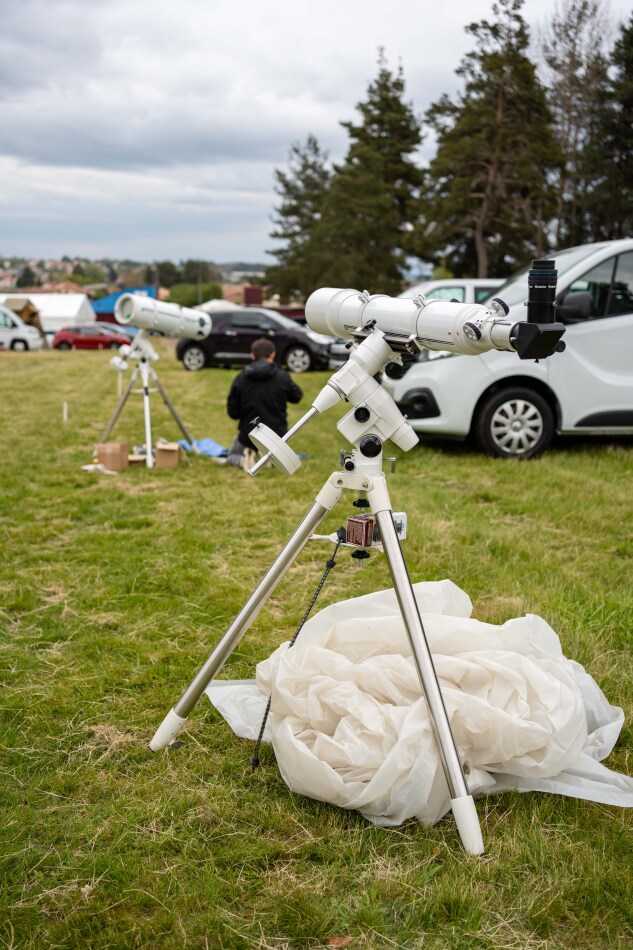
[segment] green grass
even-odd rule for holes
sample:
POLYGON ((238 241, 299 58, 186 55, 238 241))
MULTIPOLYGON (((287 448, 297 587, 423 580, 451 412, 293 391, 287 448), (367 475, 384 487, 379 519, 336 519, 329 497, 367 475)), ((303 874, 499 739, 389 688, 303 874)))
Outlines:
MULTIPOLYGON (((555 796, 508 794, 477 803, 488 854, 473 860, 462 851, 451 816, 428 830, 411 821, 397 829, 378 829, 354 814, 290 793, 278 774, 272 750, 264 746, 261 769, 250 774, 251 744, 236 738, 205 699, 197 704, 179 749, 152 755, 146 745, 338 463, 337 409, 311 423, 294 445, 309 456, 292 479, 267 469, 255 479, 197 456, 175 470, 134 467, 111 477, 82 471, 117 402, 116 376, 105 353, 0 354, 2 425, 0 524, 0 646, 3 675, 0 858, 0 946, 32 948, 320 948, 333 938, 351 938, 351 948, 623 948, 633 946, 631 812, 555 796), (69 425, 62 426, 62 403, 68 403, 69 425)), ((459 445, 425 445, 399 457, 390 485, 393 505, 409 512, 406 558, 413 580, 452 579, 472 596, 476 618, 497 623, 530 611, 542 615, 558 632, 566 655, 582 662, 627 719, 609 767, 633 774, 632 584, 633 444, 566 442, 533 463, 515 464, 486 459, 459 445)), ((314 544, 302 555, 223 669, 223 677, 252 677, 255 664, 293 634, 330 551, 314 544)), ((156 370, 191 434, 229 444, 235 431, 223 408, 234 371, 184 372, 165 343, 156 370)), ((384 559, 375 555, 361 571, 340 556, 320 605, 390 585, 384 559)), ((111 437, 136 444, 144 441, 141 399, 132 395, 111 437)), ((155 437, 180 437, 158 394, 151 399, 155 437)), ((305 401, 290 411, 295 422, 328 377, 321 373, 301 378, 305 401)), ((322 527, 334 531, 350 508, 342 504, 322 527)))

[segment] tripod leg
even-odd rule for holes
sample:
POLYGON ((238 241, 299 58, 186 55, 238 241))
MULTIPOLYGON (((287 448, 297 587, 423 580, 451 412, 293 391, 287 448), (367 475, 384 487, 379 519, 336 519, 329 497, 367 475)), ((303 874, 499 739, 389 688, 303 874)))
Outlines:
POLYGON ((169 712, 159 727, 150 743, 150 749, 157 751, 164 748, 174 740, 187 720, 189 714, 208 685, 221 668, 257 616, 263 606, 327 513, 340 497, 342 489, 333 489, 326 484, 323 491, 318 495, 316 501, 249 598, 223 637, 173 709, 169 712))
POLYGON ((152 377, 164 401, 171 413, 173 417, 191 448, 195 451, 192 439, 187 431, 174 406, 168 396, 155 371, 152 371, 152 377))
MULTIPOLYGON (((391 510, 375 511, 384 551, 389 567, 400 609, 426 701, 431 723, 436 739, 440 759, 450 792, 452 808, 459 834, 466 851, 475 855, 483 853, 484 847, 477 814, 473 799, 469 792, 455 744, 428 643, 394 524, 391 510)), ((371 504, 371 492, 367 492, 371 504)))
POLYGON ((139 371, 138 365, 132 373, 129 383, 121 397, 118 404, 99 441, 100 444, 107 441, 122 410, 132 389, 139 371))
POLYGON ((146 358, 141 358, 140 367, 142 382, 142 387, 144 414, 146 457, 146 466, 150 469, 154 467, 154 459, 152 449, 151 420, 150 407, 150 394, 149 390, 150 372, 151 368, 146 358))

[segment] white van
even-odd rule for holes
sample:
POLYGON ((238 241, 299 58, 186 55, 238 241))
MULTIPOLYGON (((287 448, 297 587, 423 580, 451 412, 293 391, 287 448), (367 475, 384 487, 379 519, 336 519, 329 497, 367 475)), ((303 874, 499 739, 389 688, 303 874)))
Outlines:
POLYGON ((17 351, 38 350, 42 348, 42 342, 41 337, 37 329, 26 324, 10 309, 0 303, 0 350, 9 350, 17 351))
MULTIPOLYGON (((557 291, 557 319, 566 325, 565 350, 539 362, 520 361, 516 353, 493 351, 477 356, 433 352, 426 361, 411 363, 399 380, 384 378, 384 383, 416 432, 472 438, 479 449, 489 454, 505 457, 530 458, 546 450, 556 432, 563 435, 633 435, 633 238, 580 246, 552 254, 558 272, 557 291)), ((527 269, 496 290, 494 295, 507 302, 511 321, 526 320, 527 269)))

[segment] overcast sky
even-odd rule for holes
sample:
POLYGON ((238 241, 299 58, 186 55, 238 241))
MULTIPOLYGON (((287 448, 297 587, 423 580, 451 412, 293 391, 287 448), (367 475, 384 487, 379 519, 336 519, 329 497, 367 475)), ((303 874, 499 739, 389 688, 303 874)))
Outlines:
MULTIPOLYGON (((491 16, 492 0, 446 0, 438 4, 407 0, 231 0, 0 0, 0 255, 124 257, 143 260, 199 258, 216 261, 269 261, 271 218, 276 201, 273 171, 286 166, 289 148, 313 133, 335 161, 343 157, 349 141, 339 122, 359 117, 355 110, 377 72, 377 49, 383 47, 391 69, 403 66, 409 100, 419 115, 443 93, 453 94, 460 86, 454 71, 474 43, 464 30, 465 24, 491 16)), ((543 26, 555 10, 554 0, 526 0, 522 14, 531 27, 543 26)), ((619 19, 630 17, 633 0, 611 0, 611 13, 619 19)))

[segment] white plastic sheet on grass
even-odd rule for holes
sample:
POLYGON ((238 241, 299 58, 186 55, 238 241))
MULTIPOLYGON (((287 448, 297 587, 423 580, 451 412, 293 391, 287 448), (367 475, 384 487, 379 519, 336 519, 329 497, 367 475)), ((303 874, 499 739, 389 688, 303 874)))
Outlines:
MULTIPOLYGON (((206 689, 211 701, 239 737, 256 739, 268 697, 273 696, 265 739, 272 742, 282 777, 293 791, 361 813, 379 825, 397 825, 414 816, 427 825, 436 822, 450 807, 449 794, 394 591, 389 589, 328 606, 308 621, 292 649, 285 643, 256 668, 256 681, 215 681, 206 689)), ((471 598, 450 581, 418 583, 414 588, 458 750, 473 795, 513 789, 556 793, 613 805, 633 806, 633 779, 613 772, 599 763, 614 747, 624 720, 622 710, 611 705, 583 667, 563 655, 557 635, 542 618, 530 614, 498 626, 471 619, 471 598)))

